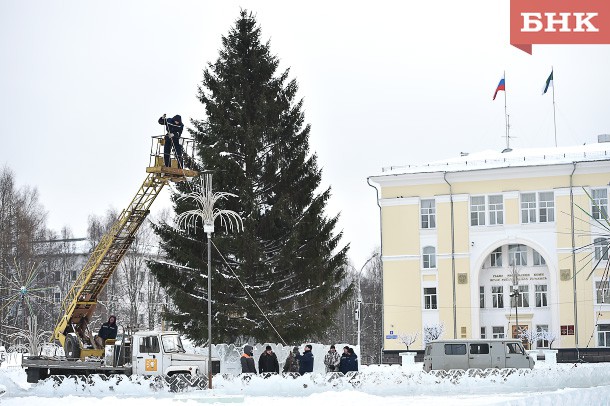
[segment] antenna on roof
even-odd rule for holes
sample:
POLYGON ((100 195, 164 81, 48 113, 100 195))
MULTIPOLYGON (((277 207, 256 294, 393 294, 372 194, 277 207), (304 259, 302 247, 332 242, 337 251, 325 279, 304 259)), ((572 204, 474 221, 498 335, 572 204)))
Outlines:
POLYGON ((511 138, 509 134, 510 126, 510 121, 509 117, 510 117, 507 113, 506 116, 506 136, 505 134, 506 142, 506 147, 503 151, 502 149, 502 153, 511 152, 512 150, 510 147, 510 138, 511 138))

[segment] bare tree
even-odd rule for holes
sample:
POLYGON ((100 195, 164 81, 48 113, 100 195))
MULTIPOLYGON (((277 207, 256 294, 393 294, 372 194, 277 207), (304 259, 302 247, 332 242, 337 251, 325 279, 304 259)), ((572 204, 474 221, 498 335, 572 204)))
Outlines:
MULTIPOLYGON (((118 213, 114 208, 109 208, 104 216, 90 215, 88 219, 87 237, 89 241, 90 245, 89 251, 91 252, 99 243, 103 237, 110 229, 118 217, 118 213)), ((116 314, 118 310, 118 299, 120 294, 118 286, 116 272, 110 278, 107 284, 101 293, 98 299, 98 308, 96 313, 102 320, 107 319, 110 314, 116 314)), ((93 325, 93 319, 89 322, 93 325)))
POLYGON ((409 350, 409 346, 413 344, 417 339, 419 335, 419 332, 413 333, 400 333, 399 331, 398 337, 403 344, 405 345, 407 350, 409 350))
MULTIPOLYGON (((20 188, 16 187, 13 172, 5 166, 0 172, 0 344, 7 343, 8 335, 7 327, 25 328, 27 323, 25 318, 29 315, 36 315, 38 310, 48 310, 48 306, 40 301, 41 292, 37 291, 44 283, 41 261, 45 248, 34 243, 44 237, 46 230, 45 226, 46 214, 39 201, 37 189, 25 186, 20 188)), ((45 320, 48 316, 39 315, 41 320, 45 320)))
POLYGON ((148 282, 146 261, 154 249, 153 243, 154 239, 154 234, 149 222, 144 222, 136 234, 135 238, 121 264, 118 277, 118 289, 121 294, 120 307, 123 317, 124 323, 132 327, 142 327, 144 324, 144 316, 149 298, 148 293, 146 288, 151 288, 147 283, 148 282))
POLYGON ((541 332, 533 330, 534 329, 523 328, 525 329, 520 329, 518 337, 522 340, 524 340, 528 343, 529 349, 533 349, 534 344, 539 340, 541 339, 541 332))
POLYGON ((382 259, 381 259, 379 248, 371 254, 372 259, 364 270, 360 281, 362 295, 361 312, 361 357, 363 362, 368 363, 381 363, 381 350, 383 345, 382 318, 383 311, 382 304, 382 288, 383 280, 382 259))
POLYGON ((434 340, 436 340, 440 338, 444 332, 444 324, 440 323, 441 324, 437 324, 424 326, 424 337, 423 335, 424 344, 426 344, 434 340))

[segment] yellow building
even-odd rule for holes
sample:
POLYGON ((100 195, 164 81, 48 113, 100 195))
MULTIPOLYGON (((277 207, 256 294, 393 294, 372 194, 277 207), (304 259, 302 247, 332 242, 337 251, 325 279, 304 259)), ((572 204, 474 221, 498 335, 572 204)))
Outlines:
POLYGON ((369 177, 369 182, 377 188, 380 211, 383 267, 384 351, 405 350, 401 337, 419 335, 409 349, 423 349, 425 335, 443 326, 442 338, 499 338, 516 336, 517 319, 521 330, 547 331, 547 337, 531 345, 538 348, 549 347, 548 337, 554 335, 553 348, 582 347, 610 347, 610 295, 604 270, 607 266, 610 227, 606 221, 610 175, 610 142, 564 148, 514 150, 502 153, 488 151, 424 165, 386 168, 381 175, 369 177))

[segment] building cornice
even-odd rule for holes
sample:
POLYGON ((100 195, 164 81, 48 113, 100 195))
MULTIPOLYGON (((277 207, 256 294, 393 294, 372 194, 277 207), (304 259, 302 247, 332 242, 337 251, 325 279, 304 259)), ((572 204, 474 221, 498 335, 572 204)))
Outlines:
POLYGON ((419 205, 420 198, 416 197, 411 197, 405 198, 400 197, 396 198, 385 198, 379 199, 379 205, 382 207, 394 206, 413 205, 419 205))
POLYGON ((575 175, 603 173, 610 173, 610 159, 594 161, 576 161, 572 163, 565 163, 511 167, 466 169, 453 171, 441 171, 395 174, 379 175, 370 177, 371 181, 378 183, 381 187, 388 187, 406 185, 446 184, 445 179, 450 182, 467 182, 505 179, 565 176, 569 177, 572 173, 576 163, 575 175))

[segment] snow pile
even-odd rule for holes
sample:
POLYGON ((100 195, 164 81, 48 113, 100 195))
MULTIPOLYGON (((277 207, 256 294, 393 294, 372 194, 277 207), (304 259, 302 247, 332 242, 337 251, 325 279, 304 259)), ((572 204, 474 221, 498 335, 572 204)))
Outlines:
MULTIPOLYGON (((209 392, 218 395, 234 395, 290 397, 298 397, 337 391, 355 391, 378 396, 423 396, 490 395, 518 393, 554 392, 566 388, 585 388, 610 386, 610 369, 607 364, 560 364, 546 367, 542 361, 534 370, 479 370, 427 373, 421 370, 421 363, 408 368, 397 366, 375 366, 363 367, 360 373, 351 373, 344 377, 339 374, 309 374, 304 376, 258 375, 242 375, 220 374, 215 377, 213 383, 214 390, 209 392)), ((160 385, 153 378, 117 376, 108 378, 92 377, 89 382, 68 378, 60 383, 50 380, 31 385, 26 382, 25 372, 19 368, 12 367, 0 369, 0 384, 6 388, 6 397, 32 396, 59 397, 74 395, 81 396, 108 396, 135 397, 152 394, 156 397, 175 397, 168 387, 160 385)))

